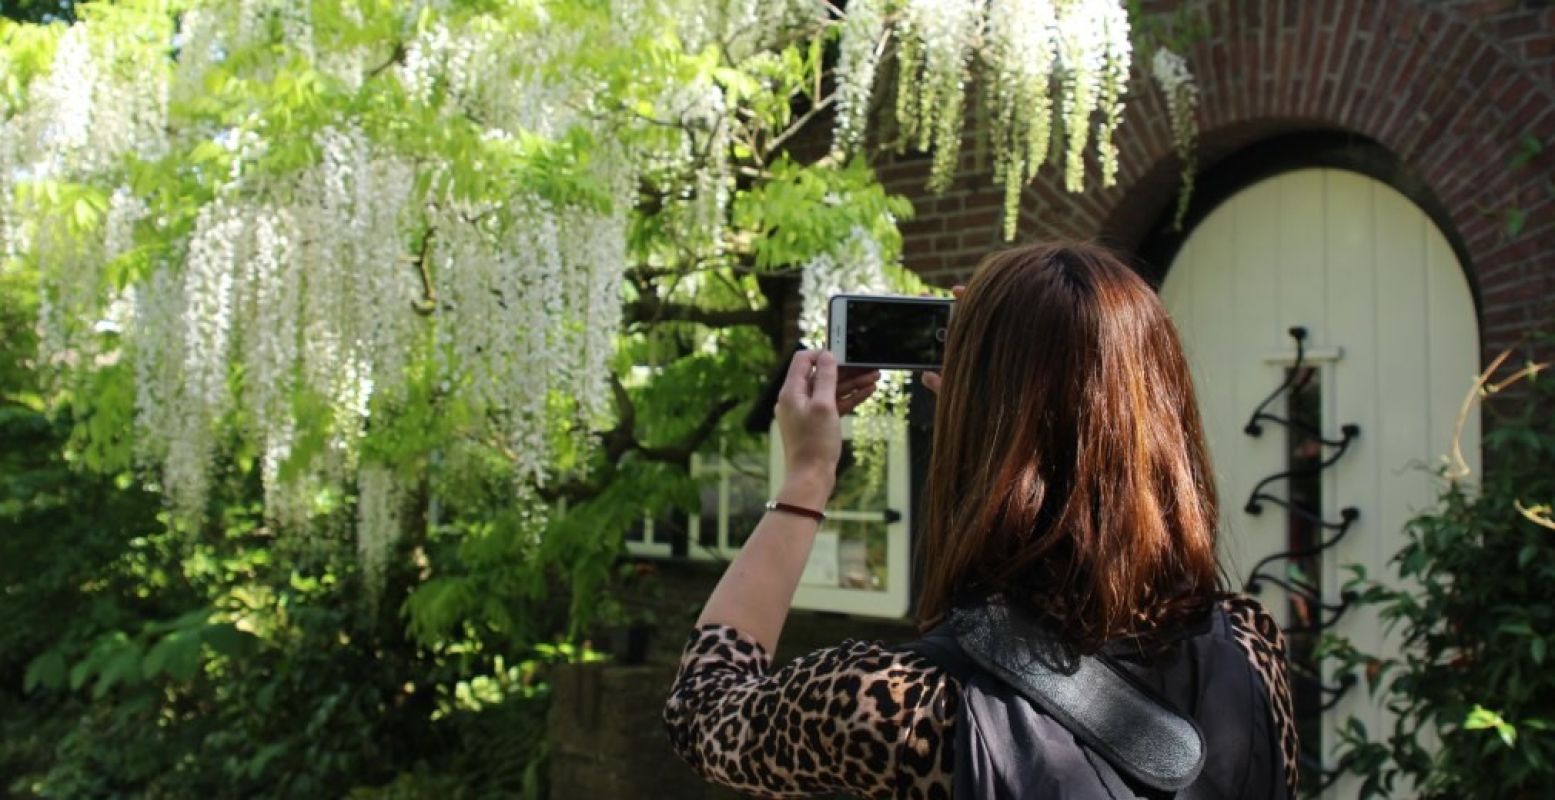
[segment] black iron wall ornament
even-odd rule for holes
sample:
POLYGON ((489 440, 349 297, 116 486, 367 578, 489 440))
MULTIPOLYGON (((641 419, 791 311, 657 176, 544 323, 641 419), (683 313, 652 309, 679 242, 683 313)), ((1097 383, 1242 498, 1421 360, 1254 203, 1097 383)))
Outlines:
MULTIPOLYGON (((1267 423, 1285 429, 1291 443, 1287 456, 1287 468, 1266 477, 1254 485, 1242 509, 1250 515, 1261 515, 1270 504, 1284 510, 1290 523, 1286 548, 1256 562, 1243 587, 1246 592, 1257 595, 1266 584, 1285 589, 1293 606, 1293 623, 1285 629, 1290 646, 1298 720, 1309 734, 1318 731, 1322 713, 1334 707, 1358 680, 1348 673, 1335 684, 1324 683, 1315 654, 1317 639, 1350 609, 1358 596, 1352 591, 1342 593, 1338 603, 1324 603, 1319 578, 1305 576, 1293 566, 1306 562, 1309 566, 1346 536, 1361 514, 1354 505, 1341 509, 1337 521, 1323 518, 1317 477, 1344 457, 1361 433, 1358 424, 1342 424, 1339 438, 1324 436, 1316 408, 1304 418, 1296 410, 1304 402, 1310 405, 1321 387, 1312 385, 1318 374, 1307 362, 1307 328, 1296 326, 1287 331, 1295 343, 1295 356, 1279 386, 1254 410, 1243 430, 1249 437, 1262 437, 1267 423), (1280 398, 1286 398, 1284 415, 1273 409, 1280 398), (1283 497, 1270 491, 1282 483, 1288 490, 1283 497), (1298 447, 1307 455, 1296 458, 1298 447), (1298 625, 1294 621, 1298 616, 1306 618, 1298 625), (1307 491, 1297 492, 1298 483, 1307 491)), ((1336 780, 1339 771, 1322 769, 1317 743, 1304 733, 1302 768, 1319 792, 1336 780)))

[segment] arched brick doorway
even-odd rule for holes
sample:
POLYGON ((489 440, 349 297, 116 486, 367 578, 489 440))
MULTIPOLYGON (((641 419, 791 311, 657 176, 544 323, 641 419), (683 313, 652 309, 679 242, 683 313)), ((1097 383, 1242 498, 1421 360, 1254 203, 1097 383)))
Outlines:
MULTIPOLYGON (((1478 296, 1483 363, 1547 317, 1555 288, 1555 198, 1547 178, 1555 169, 1555 10, 1512 0, 1494 3, 1436 0, 1212 0, 1194 5, 1206 15, 1210 33, 1186 52, 1200 86, 1198 162, 1206 170, 1256 143, 1311 130, 1354 135, 1376 143, 1397 158, 1439 204, 1438 225, 1456 246, 1478 296), (1542 151, 1525 159, 1527 141, 1543 142, 1542 151)), ((1135 78, 1120 139, 1122 162, 1117 186, 1071 196, 1047 170, 1025 191, 1020 232, 1022 238, 1097 237, 1130 251, 1140 246, 1175 199, 1180 164, 1173 153, 1164 99, 1145 79, 1135 78)), ((921 196, 926 164, 914 159, 884 166, 880 174, 892 189, 915 197, 919 217, 903 226, 909 267, 944 283, 965 275, 981 255, 999 246, 998 194, 985 165, 969 152, 950 192, 937 198, 921 196)), ((1146 0, 1146 12, 1169 11, 1183 4, 1175 0, 1146 0)))
MULTIPOLYGON (((1198 146, 1201 200, 1213 200, 1216 167, 1230 173, 1262 168, 1296 153, 1310 166, 1339 166, 1366 174, 1397 190, 1422 209, 1448 244, 1468 282, 1473 301, 1481 365, 1550 319, 1555 300, 1555 116, 1555 6, 1524 0, 1208 0, 1191 6, 1204 11, 1210 34, 1185 52, 1200 87, 1198 146), (1331 163, 1324 158, 1354 158, 1366 163, 1331 163)), ((1164 100, 1147 80, 1135 79, 1120 140, 1122 163, 1116 187, 1073 195, 1063 191, 1057 176, 1045 170, 1023 196, 1020 239, 1097 238, 1140 256, 1144 270, 1163 278, 1179 235, 1161 231, 1175 201, 1181 165, 1173 152, 1164 100)), ((890 188, 913 197, 919 216, 903 226, 907 265, 943 284, 965 276, 983 254, 1004 245, 998 232, 1000 197, 985 165, 969 150, 950 192, 933 198, 921 195, 926 164, 910 157, 881 169, 890 188)), ((1143 0, 1146 12, 1167 12, 1184 5, 1174 0, 1143 0)), ((1244 187, 1246 174, 1226 181, 1244 187)))

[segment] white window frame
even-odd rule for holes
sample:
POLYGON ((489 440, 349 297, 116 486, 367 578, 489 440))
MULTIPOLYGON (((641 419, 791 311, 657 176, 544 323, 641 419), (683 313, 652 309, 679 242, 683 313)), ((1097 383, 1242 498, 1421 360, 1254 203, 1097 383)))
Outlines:
MULTIPOLYGON (((894 521, 888 519, 888 512, 828 510, 828 519, 886 521, 886 587, 884 591, 820 586, 800 582, 794 598, 793 608, 847 613, 865 616, 899 618, 908 614, 912 581, 910 543, 912 512, 909 453, 906 422, 900 421, 893 425, 887 447, 885 508, 895 512, 894 521)), ((785 474, 781 438, 774 423, 770 438, 770 489, 774 495, 781 486, 785 474)), ((853 418, 843 418, 842 433, 845 440, 853 438, 853 418)), ((826 533, 828 527, 823 523, 821 530, 826 533)))
MULTIPOLYGON (((908 613, 912 577, 911 572, 910 533, 912 517, 910 466, 905 422, 893 426, 887 448, 885 508, 895 512, 895 519, 886 523, 886 589, 882 591, 800 584, 792 607, 796 608, 900 619, 908 613)), ((702 513, 686 515, 687 559, 697 561, 730 561, 740 550, 730 544, 730 482, 737 469, 725 455, 706 456, 693 454, 690 467, 693 478, 716 473, 718 510, 716 516, 718 529, 714 547, 700 545, 702 513)), ((672 542, 654 538, 654 520, 645 516, 643 542, 625 541, 627 552, 636 557, 673 558, 672 542)), ((769 495, 775 496, 784 479, 784 463, 781 437, 774 421, 769 436, 768 459, 769 495)), ((833 510, 827 512, 831 520, 876 521, 888 520, 886 512, 833 510)), ((853 419, 842 419, 842 436, 847 441, 853 438, 853 419)))
MULTIPOLYGON (((717 530, 714 544, 710 547, 700 544, 703 515, 698 512, 685 515, 687 542, 687 559, 697 561, 729 561, 738 553, 739 548, 730 545, 731 479, 737 472, 735 464, 723 454, 709 456, 693 452, 690 463, 690 474, 695 479, 701 479, 710 474, 716 475, 717 497, 717 530)), ((667 539, 659 540, 655 534, 655 520, 645 515, 643 522, 644 541, 625 541, 627 551, 634 556, 652 558, 674 558, 672 542, 667 539)))

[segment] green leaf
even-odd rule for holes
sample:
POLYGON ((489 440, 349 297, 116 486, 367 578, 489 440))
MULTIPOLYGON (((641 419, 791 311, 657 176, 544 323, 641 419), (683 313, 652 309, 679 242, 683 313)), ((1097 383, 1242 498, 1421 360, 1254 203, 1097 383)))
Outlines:
POLYGON ((51 649, 36 657, 29 663, 24 676, 23 690, 29 692, 39 686, 49 689, 58 689, 63 683, 66 676, 66 665, 63 655, 57 650, 51 649))
POLYGON ((197 671, 200 663, 200 639, 197 633, 187 630, 175 630, 159 640, 146 655, 141 664, 141 668, 147 678, 160 674, 165 674, 177 681, 185 682, 191 679, 197 671))
POLYGON ((201 649, 198 641, 195 637, 185 634, 176 634, 167 638, 177 637, 178 643, 168 654, 165 671, 168 676, 176 681, 187 682, 194 678, 201 666, 201 649))
POLYGON ((1528 213, 1525 209, 1518 207, 1507 209, 1506 216, 1505 227, 1508 237, 1514 238, 1520 235, 1526 225, 1528 217, 1528 213))
POLYGON ((202 638, 205 644, 218 654, 225 656, 235 656, 240 654, 243 650, 253 639, 251 635, 243 632, 230 623, 219 623, 207 627, 202 633, 202 638))
POLYGON ((1546 655, 1546 639, 1542 638, 1533 638, 1530 643, 1530 655, 1536 665, 1543 665, 1546 655))
POLYGON ((72 666, 69 672, 69 686, 72 690, 76 690, 80 689, 91 675, 95 667, 90 658, 81 661, 72 666))
POLYGON ((1468 730, 1475 730, 1494 729, 1504 744, 1508 747, 1515 746, 1517 735, 1515 727, 1503 719, 1500 714, 1485 708, 1476 703, 1465 719, 1463 727, 1468 730))
POLYGON ((259 749, 247 766, 247 771, 250 778, 257 778, 262 775, 266 767, 271 761, 285 753, 287 746, 283 743, 274 743, 263 746, 259 749))
POLYGON ((1520 147, 1510 160, 1508 165, 1514 170, 1527 164, 1541 153, 1544 148, 1543 142, 1530 133, 1525 132, 1519 140, 1520 147))
POLYGON ((1499 633, 1504 633, 1523 636, 1533 636, 1535 635, 1530 623, 1524 620, 1510 621, 1501 623, 1495 630, 1499 633))
POLYGON ((99 674, 92 691, 93 699, 100 699, 114 686, 121 683, 128 684, 138 683, 142 678, 141 664, 142 660, 140 647, 133 642, 129 642, 117 653, 108 660, 99 674))

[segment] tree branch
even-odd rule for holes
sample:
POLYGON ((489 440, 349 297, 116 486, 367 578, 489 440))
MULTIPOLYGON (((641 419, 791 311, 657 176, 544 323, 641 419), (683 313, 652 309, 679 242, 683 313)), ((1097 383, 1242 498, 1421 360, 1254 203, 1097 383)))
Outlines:
POLYGON ((586 501, 601 494, 615 477, 620 462, 628 453, 635 452, 649 460, 673 464, 688 468, 691 456, 705 445, 726 415, 740 404, 741 398, 725 397, 714 404, 692 430, 672 444, 660 446, 645 445, 637 440, 635 432, 636 411, 624 386, 613 374, 610 383, 617 403, 619 419, 616 426, 602 435, 603 465, 588 477, 569 480, 549 487, 539 487, 538 494, 549 502, 565 499, 574 503, 586 501))
POLYGON ((722 418, 741 402, 738 398, 726 397, 710 408, 695 428, 676 443, 668 446, 654 447, 638 444, 638 450, 646 458, 657 461, 678 464, 685 466, 689 464, 690 455, 702 447, 714 432, 722 418))
POLYGON ((618 420, 616 426, 604 434, 602 441, 607 460, 612 466, 628 451, 638 446, 635 435, 636 419, 636 411, 629 394, 617 376, 612 373, 608 378, 617 409, 618 420))
POLYGON ((835 101, 837 94, 833 93, 825 97, 797 119, 784 131, 768 143, 765 149, 766 159, 776 155, 780 148, 801 131, 816 117, 828 109, 835 101))
POLYGON ((405 59, 408 55, 408 50, 403 42, 395 42, 389 59, 383 63, 369 70, 366 76, 369 79, 374 78, 391 67, 403 64, 405 59))
POLYGON ((419 273, 422 285, 423 295, 420 300, 412 302, 412 309, 422 316, 429 316, 434 312, 437 306, 437 297, 427 263, 428 258, 436 230, 435 228, 428 228, 419 248, 417 255, 413 257, 412 261, 419 273))
POLYGON ((651 324, 663 322, 693 322, 716 328, 726 328, 744 325, 765 326, 771 315, 770 309, 739 308, 731 309, 711 309, 689 304, 662 301, 650 294, 644 294, 635 301, 625 304, 624 317, 627 324, 651 324))

